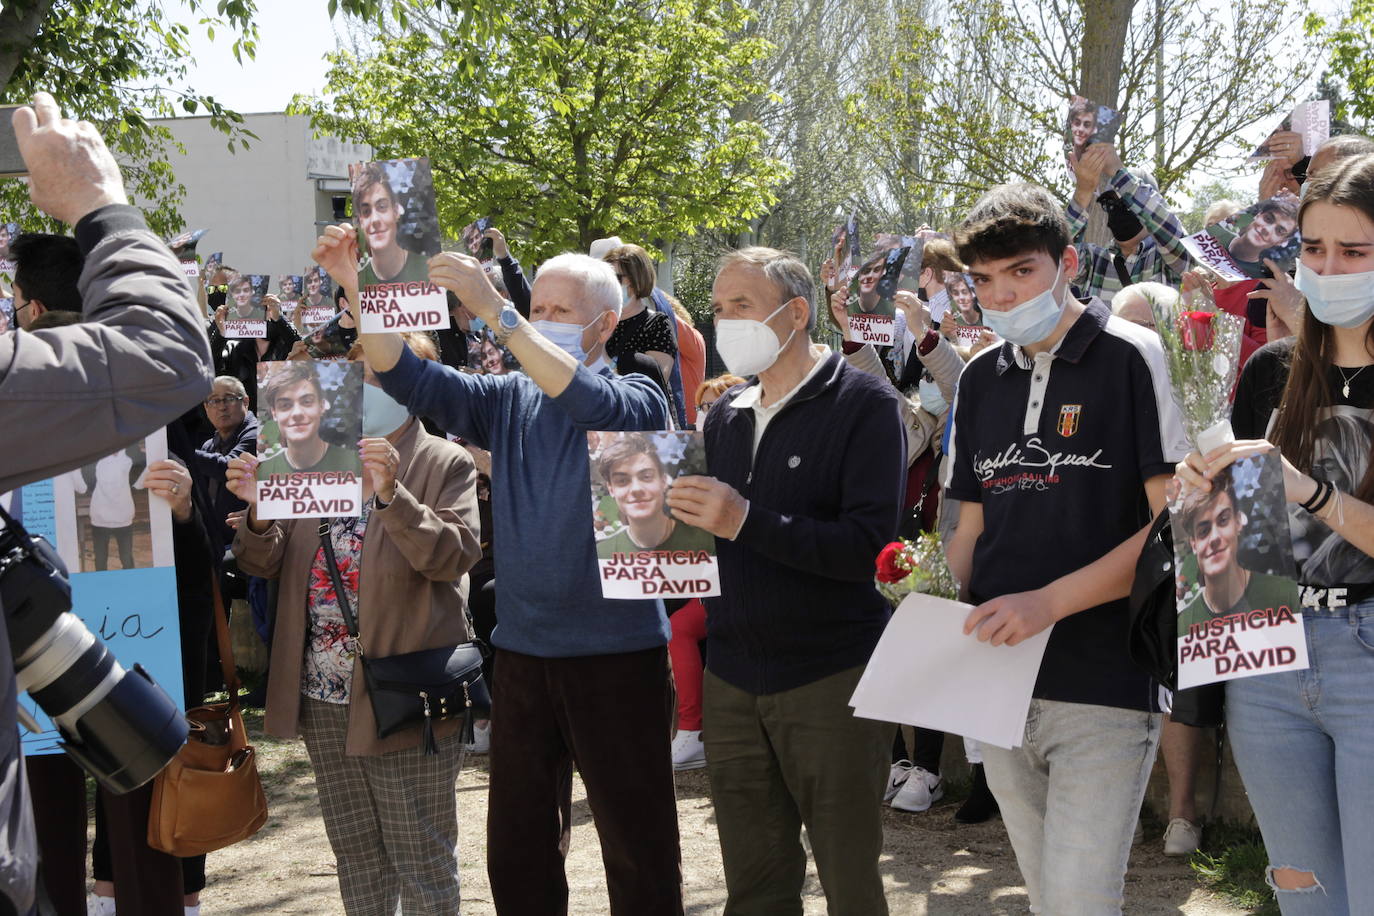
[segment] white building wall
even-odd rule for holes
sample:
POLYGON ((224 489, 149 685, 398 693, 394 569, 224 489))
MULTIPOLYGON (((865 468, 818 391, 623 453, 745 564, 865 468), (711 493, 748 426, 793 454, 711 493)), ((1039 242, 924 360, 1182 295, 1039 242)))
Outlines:
POLYGON ((224 263, 244 273, 301 274, 310 264, 310 252, 322 226, 332 222, 332 196, 347 195, 347 163, 371 160, 371 148, 330 138, 314 139, 308 117, 281 113, 246 114, 244 126, 258 136, 246 151, 237 146, 232 154, 227 148, 228 138, 210 125, 208 117, 187 117, 160 121, 186 149, 184 156, 172 148, 169 156, 177 178, 187 189, 181 208, 188 229, 208 229, 196 248, 202 259, 215 252, 224 252, 224 263))

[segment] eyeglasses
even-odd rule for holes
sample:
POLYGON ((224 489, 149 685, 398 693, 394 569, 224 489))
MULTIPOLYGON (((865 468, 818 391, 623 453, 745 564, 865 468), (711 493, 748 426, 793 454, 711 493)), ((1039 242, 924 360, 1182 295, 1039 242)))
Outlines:
POLYGON ((705 402, 697 405, 697 411, 703 413, 707 412, 710 408, 714 402, 705 402))
POLYGON ((241 402, 245 398, 237 396, 223 396, 221 397, 213 397, 208 399, 204 402, 206 406, 218 408, 241 402))
POLYGON ((215 286, 211 286, 207 287, 207 292, 212 293, 227 293, 228 289, 228 285, 219 285, 215 286))

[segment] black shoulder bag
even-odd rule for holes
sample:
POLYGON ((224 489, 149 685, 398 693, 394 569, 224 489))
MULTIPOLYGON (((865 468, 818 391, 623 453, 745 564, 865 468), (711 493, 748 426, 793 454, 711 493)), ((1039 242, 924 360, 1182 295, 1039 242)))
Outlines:
POLYGON ((438 751, 432 728, 433 721, 462 717, 461 741, 472 742, 474 719, 490 717, 491 697, 482 670, 485 646, 478 641, 378 658, 367 657, 339 570, 327 519, 319 525, 319 535, 331 577, 349 634, 354 640, 375 718, 378 738, 384 738, 405 728, 418 725, 422 728, 421 744, 426 755, 436 755, 438 751))

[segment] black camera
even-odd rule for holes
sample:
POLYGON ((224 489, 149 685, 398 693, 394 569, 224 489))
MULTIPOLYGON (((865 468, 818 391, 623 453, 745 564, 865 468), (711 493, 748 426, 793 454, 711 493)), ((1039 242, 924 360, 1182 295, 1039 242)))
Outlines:
POLYGON ((102 643, 71 610, 71 589, 65 564, 44 537, 32 535, 0 508, 0 595, 18 684, 52 720, 61 734, 63 750, 108 790, 121 795, 154 778, 186 741, 188 726, 179 707, 139 664, 127 672, 102 643))

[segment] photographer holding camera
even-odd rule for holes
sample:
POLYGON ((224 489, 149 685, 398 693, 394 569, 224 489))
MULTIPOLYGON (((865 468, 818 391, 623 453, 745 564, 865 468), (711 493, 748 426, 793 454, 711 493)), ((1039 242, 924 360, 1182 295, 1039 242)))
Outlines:
MULTIPOLYGON (((51 95, 37 92, 32 105, 18 108, 12 117, 18 147, 28 169, 31 199, 39 209, 72 226, 86 261, 79 280, 84 319, 80 324, 32 333, 21 330, 0 336, 0 436, 7 445, 0 467, 0 493, 88 464, 170 423, 210 392, 210 354, 195 300, 171 251, 149 230, 139 212, 128 205, 120 170, 92 124, 64 119, 51 95)), ((16 629, 14 608, 3 604, 17 562, 11 554, 0 558, 0 606, 9 628, 0 628, 0 916, 32 913, 35 907, 37 854, 17 730, 17 692, 10 642, 13 633, 22 655, 30 650, 17 639, 37 621, 16 629)))

